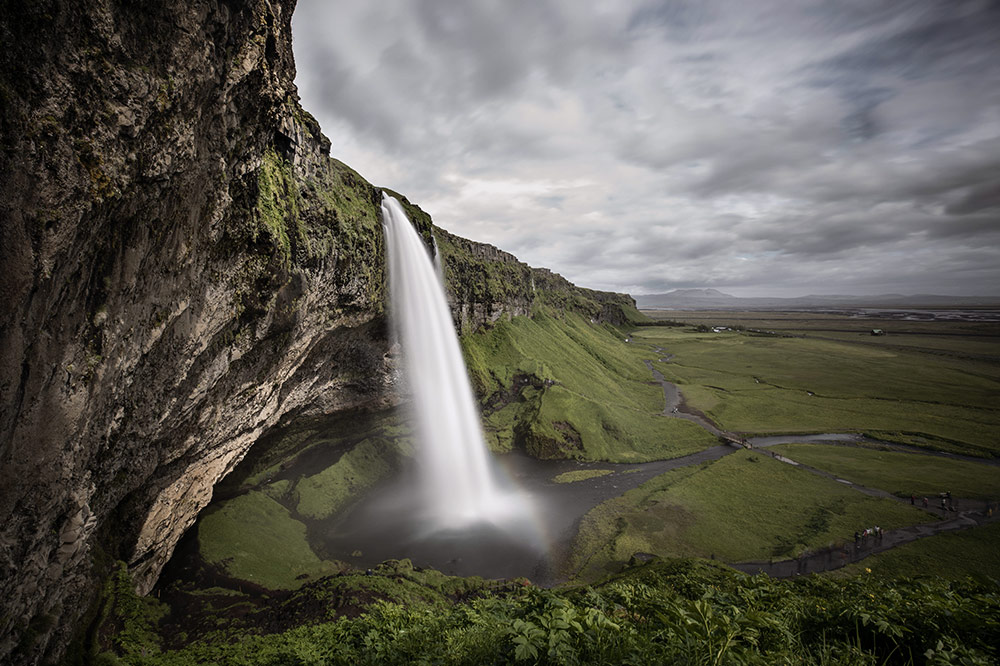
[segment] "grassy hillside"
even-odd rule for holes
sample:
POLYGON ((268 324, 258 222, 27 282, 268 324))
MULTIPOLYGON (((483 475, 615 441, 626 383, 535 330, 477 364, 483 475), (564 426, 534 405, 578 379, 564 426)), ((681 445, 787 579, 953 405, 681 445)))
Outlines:
POLYGON ((475 390, 482 398, 484 426, 494 450, 508 450, 516 445, 541 458, 564 457, 629 462, 676 457, 716 444, 714 437, 694 424, 660 415, 664 406, 662 389, 653 383, 643 360, 654 356, 649 349, 625 341, 626 335, 611 325, 598 324, 570 311, 558 315, 542 313, 501 322, 494 328, 463 337, 463 351, 475 390))

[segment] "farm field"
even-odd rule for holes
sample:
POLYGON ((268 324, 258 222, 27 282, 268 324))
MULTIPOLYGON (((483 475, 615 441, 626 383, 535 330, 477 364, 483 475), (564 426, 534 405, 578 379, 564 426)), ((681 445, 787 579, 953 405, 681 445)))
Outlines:
POLYGON ((953 322, 916 322, 924 332, 906 336, 911 345, 887 346, 890 335, 879 337, 858 335, 854 341, 819 337, 815 329, 832 323, 839 327, 847 318, 818 315, 816 321, 795 317, 781 318, 767 312, 767 324, 784 321, 788 329, 766 328, 776 334, 728 330, 712 333, 711 326, 740 326, 740 313, 669 313, 675 319, 686 317, 701 328, 654 326, 640 327, 635 334, 635 342, 649 346, 652 355, 673 357, 656 365, 666 379, 678 385, 689 409, 702 412, 722 429, 742 433, 867 432, 878 438, 989 458, 1000 454, 1000 408, 1000 338, 995 342, 985 334, 997 327, 995 323, 958 323, 983 334, 977 338, 949 337, 948 349, 934 348, 933 326, 951 327, 953 322))

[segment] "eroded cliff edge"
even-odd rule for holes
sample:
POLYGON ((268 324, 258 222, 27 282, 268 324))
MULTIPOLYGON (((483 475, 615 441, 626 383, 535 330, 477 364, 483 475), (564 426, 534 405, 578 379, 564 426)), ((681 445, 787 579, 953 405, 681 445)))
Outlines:
MULTIPOLYGON (((42 2, 6 3, 0 21, 0 129, 1 308, 0 319, 0 661, 36 662, 57 657, 91 604, 110 560, 125 560, 141 591, 150 588, 178 540, 210 499, 214 484, 230 471, 262 433, 283 419, 389 405, 397 400, 385 316, 386 282, 377 189, 329 155, 330 143, 297 101, 289 29, 294 0, 198 0, 188 3, 42 2)), ((513 314, 529 314, 535 303, 569 306, 614 320, 631 299, 579 290, 552 273, 526 267, 508 254, 438 231, 456 318, 465 331, 513 314)), ((406 202, 418 226, 429 239, 430 218, 406 202)))

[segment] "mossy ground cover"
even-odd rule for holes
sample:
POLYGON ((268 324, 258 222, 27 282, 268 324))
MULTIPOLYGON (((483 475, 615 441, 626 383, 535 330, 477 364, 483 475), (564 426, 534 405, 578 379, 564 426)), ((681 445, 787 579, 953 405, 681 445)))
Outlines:
POLYGON ((1000 426, 1000 376, 991 365, 966 359, 850 344, 831 340, 753 336, 739 333, 702 333, 659 327, 644 327, 635 333, 636 340, 659 346, 676 356, 669 362, 656 365, 667 379, 678 384, 688 404, 702 411, 726 429, 752 433, 842 431, 893 431, 915 435, 926 434, 934 447, 982 455, 1000 455, 994 434, 1000 426))
POLYGON ((124 604, 107 622, 146 629, 140 643, 113 643, 105 637, 94 642, 92 652, 111 662, 150 666, 292 664, 631 664, 831 664, 994 663, 1000 643, 1000 595, 995 584, 889 581, 868 574, 838 581, 813 576, 787 581, 745 575, 722 566, 694 560, 657 561, 632 568, 591 588, 544 590, 516 585, 495 588, 428 579, 424 573, 398 566, 377 571, 374 575, 323 579, 283 599, 253 600, 253 607, 240 614, 203 612, 198 618, 198 630, 182 649, 170 649, 135 605, 124 604), (288 626, 287 617, 309 617, 309 621, 288 626))
POLYGON ((218 567, 230 576, 274 590, 295 588, 316 577, 341 570, 344 564, 318 557, 308 538, 307 523, 332 516, 396 471, 401 457, 411 454, 409 430, 400 425, 398 414, 392 411, 384 413, 354 413, 332 420, 309 422, 270 437, 243 462, 223 484, 223 494, 231 497, 210 506, 197 525, 199 553, 208 564, 218 567))
POLYGON ((957 498, 1000 500, 1000 467, 992 465, 928 455, 842 446, 811 444, 790 444, 775 446, 770 449, 798 462, 826 471, 858 484, 888 491, 907 499, 912 493, 919 499, 925 496, 935 499, 939 493, 947 491, 957 498))
POLYGON ((250 491, 213 507, 200 518, 198 526, 198 543, 201 554, 207 562, 217 565, 230 575, 271 589, 296 588, 308 580, 336 572, 341 568, 337 563, 321 560, 312 550, 307 540, 305 524, 293 518, 286 508, 262 492, 250 491))
POLYGON ((752 451, 742 450, 710 463, 671 471, 600 505, 585 516, 573 548, 572 569, 581 580, 593 580, 619 568, 637 552, 672 557, 687 556, 712 557, 731 562, 788 557, 835 542, 849 541, 855 530, 877 524, 885 529, 933 521, 935 515, 894 501, 869 497, 830 479, 826 479, 752 451))
POLYGON ((495 328, 463 338, 463 348, 470 376, 487 407, 483 423, 493 448, 506 449, 519 443, 536 455, 630 462, 680 456, 714 445, 714 438, 695 424, 662 416, 663 394, 642 361, 652 356, 650 350, 624 341, 625 335, 613 327, 593 323, 578 314, 567 313, 557 316, 541 313, 531 318, 521 317, 499 323, 495 328))
POLYGON ((866 558, 860 562, 823 574, 837 579, 847 579, 853 576, 868 573, 889 580, 904 576, 914 578, 960 581, 971 578, 983 583, 996 586, 1000 580, 1000 523, 991 523, 986 525, 956 532, 944 533, 921 539, 866 558))
POLYGON ((393 446, 383 441, 365 439, 343 454, 337 462, 316 474, 299 479, 286 493, 295 502, 297 514, 314 519, 321 519, 329 517, 345 506, 349 502, 371 488, 374 484, 390 475, 395 469, 394 461, 400 454, 393 446))

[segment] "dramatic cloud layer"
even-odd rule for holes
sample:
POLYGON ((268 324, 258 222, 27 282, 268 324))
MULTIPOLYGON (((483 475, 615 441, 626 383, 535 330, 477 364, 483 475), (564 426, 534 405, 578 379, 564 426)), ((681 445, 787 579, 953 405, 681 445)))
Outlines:
POLYGON ((546 266, 587 287, 641 293, 708 285, 739 295, 800 295, 808 293, 915 293, 1000 294, 1000 3, 994 1, 784 0, 595 0, 385 0, 380 2, 299 0, 293 24, 300 94, 333 142, 332 153, 374 182, 403 192, 452 232, 507 249, 532 265, 546 266))

